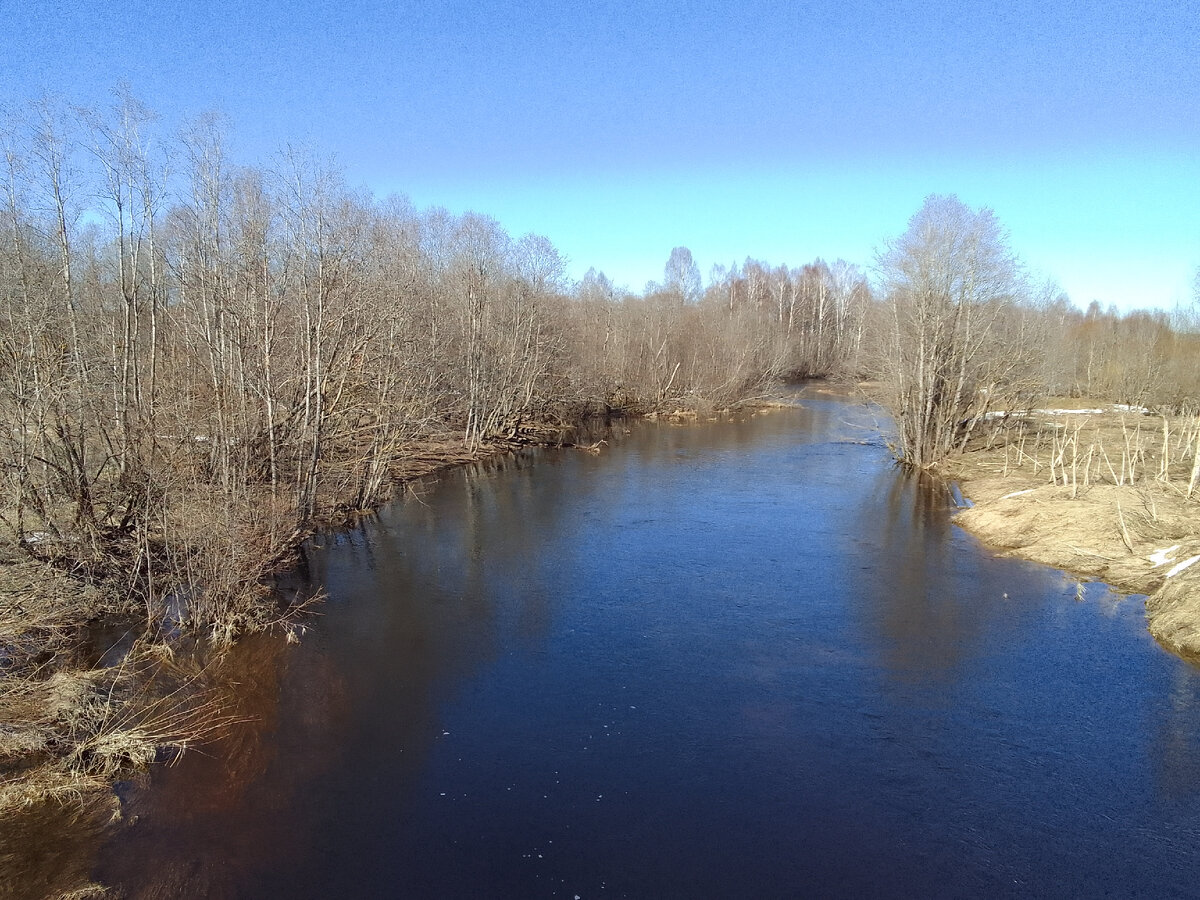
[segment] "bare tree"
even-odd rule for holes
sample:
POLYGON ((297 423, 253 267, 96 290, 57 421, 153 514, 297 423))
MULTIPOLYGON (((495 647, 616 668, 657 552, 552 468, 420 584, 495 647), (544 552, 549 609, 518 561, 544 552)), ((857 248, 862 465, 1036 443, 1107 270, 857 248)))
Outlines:
POLYGON ((691 252, 687 247, 680 246, 672 249, 664 270, 664 286, 667 291, 676 295, 682 302, 691 303, 699 299, 702 285, 700 272, 691 252))
POLYGON ((905 233, 885 246, 877 260, 882 289, 891 313, 891 330, 886 347, 886 400, 896 421, 899 457, 919 469, 934 466, 959 445, 990 403, 990 392, 1005 379, 1015 342, 996 327, 1001 315, 1021 299, 1023 289, 1019 263, 1009 247, 1007 236, 989 209, 972 210, 954 196, 929 196, 913 217, 905 233))

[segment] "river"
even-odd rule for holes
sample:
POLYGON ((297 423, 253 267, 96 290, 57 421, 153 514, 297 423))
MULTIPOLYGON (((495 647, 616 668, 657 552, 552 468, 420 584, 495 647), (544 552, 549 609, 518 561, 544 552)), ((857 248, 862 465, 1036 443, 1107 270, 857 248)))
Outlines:
POLYGON ((618 426, 598 456, 571 450, 534 452, 447 474, 412 491, 354 531, 326 536, 309 550, 305 577, 329 595, 299 646, 263 636, 242 642, 228 663, 247 722, 222 742, 120 788, 127 815, 96 860, 92 876, 130 897, 462 897, 511 898, 1137 896, 1200 896, 1200 670, 1158 649, 1146 632, 1141 602, 1047 569, 991 554, 954 526, 944 492, 894 469, 866 407, 809 390, 801 408, 761 414, 741 423, 618 426))

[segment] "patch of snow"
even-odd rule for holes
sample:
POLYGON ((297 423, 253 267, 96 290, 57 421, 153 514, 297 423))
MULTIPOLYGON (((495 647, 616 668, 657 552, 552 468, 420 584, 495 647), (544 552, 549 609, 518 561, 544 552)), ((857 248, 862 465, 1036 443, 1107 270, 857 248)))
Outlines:
POLYGON ((1174 552, 1180 548, 1179 543, 1168 548, 1155 550, 1148 558, 1154 567, 1162 565, 1166 563, 1175 561, 1170 557, 1174 552))
MULTIPOLYGON (((1037 408, 1027 411, 1030 415, 1053 416, 1086 415, 1100 415, 1109 412, 1132 412, 1142 414, 1149 414, 1149 409, 1143 406, 1137 406, 1126 404, 1114 404, 1111 409, 1101 408, 1037 408)), ((981 420, 988 421, 1003 418, 1013 415, 1010 411, 1002 410, 993 410, 982 413, 981 420)))
POLYGON ((1028 494, 1033 493, 1035 489, 1024 489, 1007 494, 998 499, 1004 500, 1028 494))
POLYGON ((1196 555, 1178 564, 1166 573, 1165 577, 1170 578, 1186 569, 1200 560, 1200 555, 1196 555))

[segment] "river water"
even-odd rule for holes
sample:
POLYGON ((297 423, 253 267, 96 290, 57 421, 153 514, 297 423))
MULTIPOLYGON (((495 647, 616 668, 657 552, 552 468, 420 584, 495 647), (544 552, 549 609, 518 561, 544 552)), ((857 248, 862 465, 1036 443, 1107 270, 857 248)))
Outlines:
POLYGON ((488 898, 1200 896, 1200 670, 1160 650, 1146 633, 1141 603, 1042 567, 993 556, 955 527, 943 491, 904 476, 890 464, 869 409, 810 391, 799 409, 762 414, 744 422, 619 427, 598 456, 571 450, 532 453, 427 482, 354 532, 328 536, 310 550, 307 574, 329 597, 298 647, 270 637, 244 641, 228 663, 247 722, 226 740, 122 789, 127 818, 98 857, 92 876, 131 897, 465 897, 488 898))

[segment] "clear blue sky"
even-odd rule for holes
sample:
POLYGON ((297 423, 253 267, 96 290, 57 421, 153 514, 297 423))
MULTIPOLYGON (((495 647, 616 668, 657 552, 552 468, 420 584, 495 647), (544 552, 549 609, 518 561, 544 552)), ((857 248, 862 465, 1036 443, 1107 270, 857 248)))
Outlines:
POLYGON ((1189 296, 1200 253, 1200 0, 954 2, 827 0, 812 3, 682 0, 559 2, 196 2, 0 0, 0 104, 54 90, 77 102, 100 103, 121 79, 170 122, 216 107, 229 114, 237 160, 262 165, 287 140, 336 155, 351 184, 410 194, 416 204, 488 212, 514 233, 545 233, 569 258, 576 278, 593 265, 636 290, 659 277, 672 246, 688 245, 703 269, 749 256, 797 265, 819 256, 869 264, 881 239, 900 233, 926 194, 956 192, 966 203, 993 207, 1029 267, 1057 278, 1075 302, 1167 307, 1189 296))

